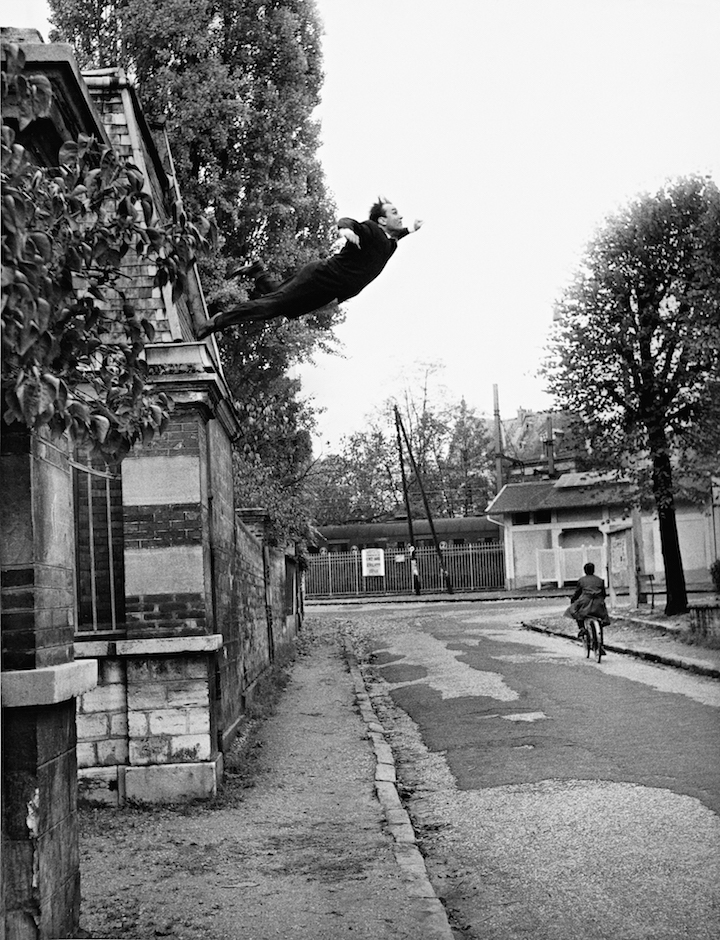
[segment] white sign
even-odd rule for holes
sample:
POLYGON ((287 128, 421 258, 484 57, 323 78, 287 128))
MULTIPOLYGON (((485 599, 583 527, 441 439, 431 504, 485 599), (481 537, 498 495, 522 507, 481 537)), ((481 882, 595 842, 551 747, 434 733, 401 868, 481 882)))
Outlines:
POLYGON ((385 553, 383 549, 363 549, 361 553, 362 561, 362 575, 365 577, 385 577, 385 553))

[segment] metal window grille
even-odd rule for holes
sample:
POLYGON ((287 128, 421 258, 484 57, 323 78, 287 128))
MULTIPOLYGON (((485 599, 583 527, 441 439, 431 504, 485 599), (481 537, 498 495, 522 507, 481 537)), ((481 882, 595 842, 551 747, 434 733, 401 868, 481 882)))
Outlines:
MULTIPOLYGON (((413 594, 412 575, 408 552, 401 549, 387 548, 385 558, 385 577, 363 577, 360 552, 333 552, 310 556, 305 581, 305 595, 309 600, 316 597, 357 596, 376 594, 413 594)), ((502 544, 468 544, 449 547, 443 550, 443 558, 454 589, 460 591, 473 591, 505 588, 504 552, 502 544)), ((445 582, 434 547, 418 547, 415 552, 423 592, 445 592, 445 582)))
POLYGON ((94 465, 71 461, 74 477, 76 540, 76 601, 77 607, 76 634, 85 638, 89 635, 125 633, 124 559, 121 474, 94 465))

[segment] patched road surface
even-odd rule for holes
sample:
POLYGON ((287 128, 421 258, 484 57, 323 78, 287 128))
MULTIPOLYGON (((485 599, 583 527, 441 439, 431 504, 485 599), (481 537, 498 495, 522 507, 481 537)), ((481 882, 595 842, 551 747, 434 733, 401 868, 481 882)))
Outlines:
POLYGON ((327 609, 318 616, 342 620, 359 645, 372 653, 377 700, 395 752, 401 781, 434 885, 463 936, 485 940, 682 940, 715 940, 720 930, 720 682, 610 654, 600 665, 585 659, 577 642, 525 631, 520 622, 563 609, 533 602, 456 603, 327 609))

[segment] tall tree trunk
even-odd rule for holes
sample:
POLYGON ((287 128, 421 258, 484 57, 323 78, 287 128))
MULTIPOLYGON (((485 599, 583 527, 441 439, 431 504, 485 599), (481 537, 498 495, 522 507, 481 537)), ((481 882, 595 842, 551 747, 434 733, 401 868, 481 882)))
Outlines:
POLYGON ((673 615, 686 612, 688 608, 686 584, 680 550, 672 486, 672 469, 663 434, 661 440, 650 440, 653 457, 653 492, 658 513, 662 555, 664 563, 666 587, 665 615, 673 615))

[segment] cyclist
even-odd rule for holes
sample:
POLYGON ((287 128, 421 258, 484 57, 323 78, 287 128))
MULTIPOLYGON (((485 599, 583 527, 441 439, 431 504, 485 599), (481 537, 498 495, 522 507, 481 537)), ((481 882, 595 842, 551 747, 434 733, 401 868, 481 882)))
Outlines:
POLYGON ((568 614, 578 622, 578 638, 582 638, 585 630, 585 620, 591 617, 596 618, 603 626, 607 626, 610 622, 605 602, 606 592, 604 581, 595 574, 595 565, 589 561, 584 567, 584 575, 578 579, 576 590, 572 596, 568 614))

